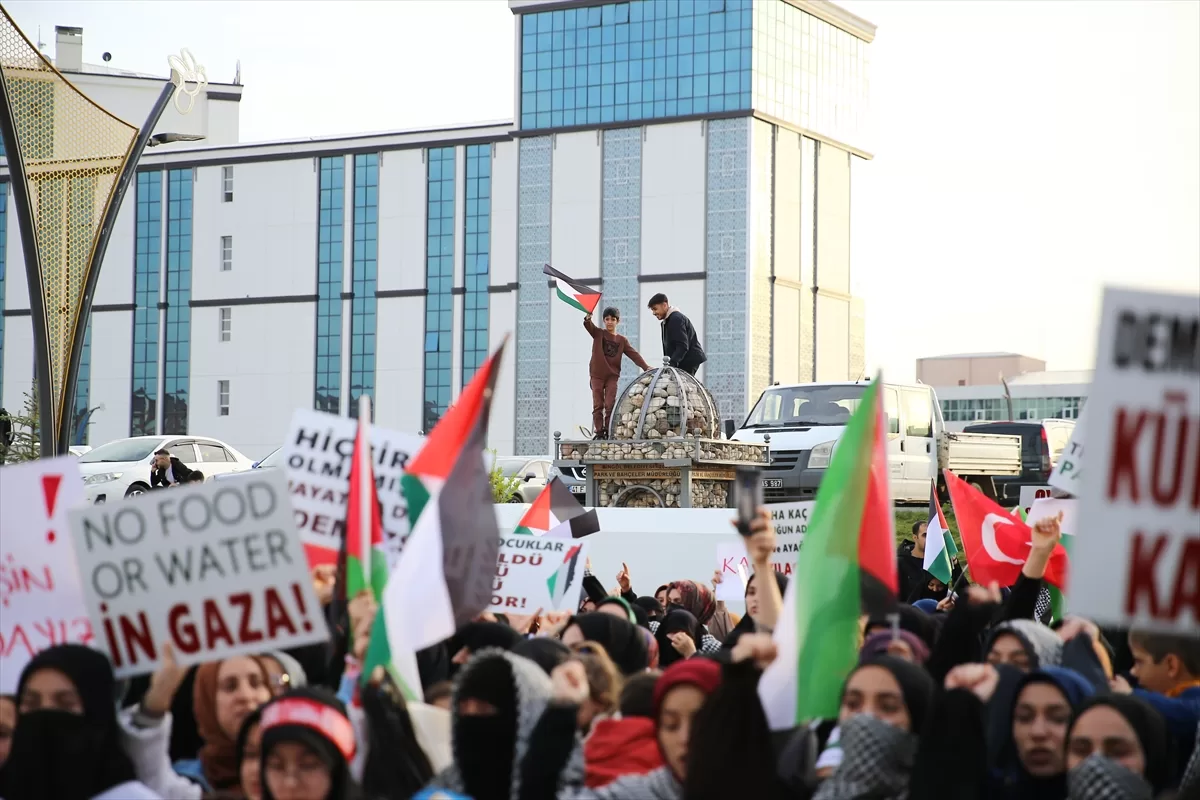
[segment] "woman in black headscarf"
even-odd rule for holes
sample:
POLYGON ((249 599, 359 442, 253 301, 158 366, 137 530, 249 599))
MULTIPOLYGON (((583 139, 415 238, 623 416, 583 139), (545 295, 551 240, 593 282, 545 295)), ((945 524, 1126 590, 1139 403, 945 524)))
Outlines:
POLYGON ((645 670, 649 663, 648 650, 640 629, 626 620, 609 614, 589 613, 573 617, 566 626, 561 637, 562 643, 570 647, 584 641, 596 642, 602 646, 624 675, 629 676, 645 670))
POLYGON ((105 655, 84 645, 69 644, 52 647, 34 656, 21 673, 17 689, 20 718, 12 739, 11 753, 0 773, 0 796, 8 800, 86 800, 104 796, 129 800, 157 796, 136 779, 134 766, 122 748, 118 723, 116 686, 111 665, 105 655))
POLYGON ((916 754, 919 736, 932 703, 935 688, 932 678, 919 666, 893 656, 881 656, 861 663, 850 675, 844 685, 839 716, 841 735, 842 761, 832 776, 821 785, 813 800, 849 800, 866 797, 884 800, 907 797, 909 778, 916 754))
POLYGON ((1092 800, 1096 798, 1119 797, 1135 800, 1155 797, 1173 785, 1171 749, 1165 721, 1156 709, 1136 696, 1114 694, 1094 697, 1079 705, 1067 735, 1066 751, 1070 800, 1092 800))
MULTIPOLYGON (((757 632, 757 622, 759 605, 757 584, 755 583, 758 573, 754 573, 747 579, 745 594, 746 613, 725 639, 721 649, 731 650, 743 634, 757 632)), ((772 575, 779 589, 781 597, 785 596, 789 579, 780 572, 772 570, 772 575)))
POLYGON ((693 614, 680 608, 673 608, 657 627, 654 634, 659 646, 659 666, 664 669, 677 661, 692 657, 700 648, 704 630, 702 626, 693 614))

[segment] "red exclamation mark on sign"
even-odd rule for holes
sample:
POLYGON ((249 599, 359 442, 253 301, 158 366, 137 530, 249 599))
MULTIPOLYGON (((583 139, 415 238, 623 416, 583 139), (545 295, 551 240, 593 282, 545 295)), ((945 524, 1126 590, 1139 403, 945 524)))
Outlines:
MULTIPOLYGON (((44 475, 42 478, 42 485, 45 505, 48 520, 53 518, 55 511, 57 496, 62 480, 62 475, 44 475)), ((47 532, 47 541, 52 544, 56 538, 55 532, 52 529, 47 532)))
POLYGON ((292 585, 293 595, 304 619, 303 626, 304 630, 308 632, 312 630, 312 624, 307 615, 307 610, 301 586, 294 583, 292 585))

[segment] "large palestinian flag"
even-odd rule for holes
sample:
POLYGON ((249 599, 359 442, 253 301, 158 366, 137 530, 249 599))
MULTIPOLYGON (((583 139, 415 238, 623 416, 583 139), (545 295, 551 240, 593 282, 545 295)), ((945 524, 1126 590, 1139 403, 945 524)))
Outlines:
POLYGON ((582 311, 586 314, 593 314, 601 298, 601 293, 595 290, 575 281, 568 276, 546 264, 542 272, 556 280, 556 290, 559 298, 570 305, 582 311))
POLYGON ((581 505, 560 478, 556 476, 548 483, 523 516, 515 530, 514 534, 526 534, 543 535, 565 523, 570 523, 565 530, 570 532, 571 538, 580 538, 599 531, 598 517, 595 509, 588 510, 581 505))
POLYGON ((843 684, 858 659, 859 616, 863 611, 876 612, 894 604, 898 585, 894 541, 894 519, 888 483, 886 428, 878 377, 865 390, 862 400, 843 433, 820 486, 794 576, 788 588, 774 635, 778 656, 760 679, 759 694, 772 729, 793 728, 806 720, 837 717, 843 684))
POLYGON ((458 626, 477 617, 489 604, 499 551, 500 535, 494 510, 488 473, 483 460, 492 395, 506 341, 481 365, 456 402, 442 418, 409 464, 402 483, 413 528, 385 588, 383 606, 372 635, 364 674, 375 664, 393 664, 393 676, 408 699, 422 698, 414 653, 450 637, 458 626))

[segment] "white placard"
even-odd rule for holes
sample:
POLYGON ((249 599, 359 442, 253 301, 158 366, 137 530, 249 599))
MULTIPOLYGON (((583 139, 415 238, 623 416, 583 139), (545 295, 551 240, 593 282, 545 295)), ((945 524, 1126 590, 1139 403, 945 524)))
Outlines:
POLYGON ((50 646, 67 643, 93 644, 92 629, 78 575, 67 516, 70 509, 85 502, 82 478, 74 455, 0 467, 0 693, 14 693, 22 669, 34 655, 50 646))
POLYGON ((1067 444, 1047 480, 1050 486, 1074 496, 1080 496, 1084 457, 1084 438, 1086 434, 1085 422, 1087 417, 1087 405, 1077 420, 1067 444))
POLYGON ((549 534, 544 536, 510 535, 502 538, 489 611, 517 615, 530 615, 540 609, 544 612, 578 610, 589 544, 588 538, 574 539, 549 534))
POLYGON ((1055 516, 1061 511, 1063 515, 1063 519, 1060 525, 1062 535, 1073 535, 1078 533, 1078 500, 1074 498, 1039 498, 1033 502, 1027 517, 1027 524, 1032 528, 1039 520, 1055 516))
POLYGON ((122 501, 71 511, 70 526, 86 601, 99 645, 108 652, 118 678, 154 671, 160 659, 163 644, 170 643, 180 664, 201 663, 240 654, 295 647, 327 640, 328 631, 310 579, 308 563, 294 527, 285 474, 277 469, 241 479, 163 489, 122 501))
POLYGON ((1071 593, 1072 609, 1102 624, 1135 625, 1165 631, 1194 634, 1200 630, 1200 341, 1200 297, 1107 289, 1104 296, 1095 373, 1087 408, 1088 477, 1082 486, 1078 540, 1074 543, 1071 593))
POLYGON ((1025 511, 1027 517, 1030 512, 1035 501, 1042 498, 1049 498, 1053 496, 1053 488, 1047 485, 1045 486, 1020 486, 1019 507, 1025 511))
MULTIPOLYGON (((357 420, 305 409, 296 409, 284 448, 284 455, 295 522, 309 560, 312 565, 336 563, 345 521, 350 469, 357 430, 357 420)), ((406 502, 401 490, 401 480, 406 465, 419 450, 424 440, 418 436, 370 426, 374 473, 382 512, 382 521, 390 562, 392 567, 410 530, 406 502)))
MULTIPOLYGON (((771 504, 765 506, 771 513, 777 541, 772 563, 776 570, 790 577, 794 570, 815 501, 800 501, 791 503, 771 504)), ((717 586, 717 599, 731 602, 743 600, 747 581, 753 570, 744 547, 727 543, 719 543, 717 549, 716 568, 723 578, 717 586)))

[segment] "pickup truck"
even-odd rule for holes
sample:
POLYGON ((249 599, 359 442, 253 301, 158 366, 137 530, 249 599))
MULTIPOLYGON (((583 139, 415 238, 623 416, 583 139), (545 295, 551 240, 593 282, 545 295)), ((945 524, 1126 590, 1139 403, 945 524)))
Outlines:
MULTIPOLYGON (((887 420, 887 452, 892 499, 898 503, 928 503, 931 481, 936 479, 941 500, 946 498, 942 469, 947 468, 994 499, 997 493, 992 478, 1018 476, 1023 469, 1020 436, 946 432, 938 398, 930 386, 885 383, 881 388, 887 420)), ((730 438, 737 441, 769 443, 771 462, 763 468, 764 497, 770 502, 813 500, 848 419, 859 404, 868 382, 775 385, 765 389, 741 427, 730 438)))

